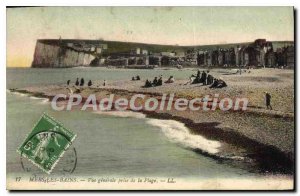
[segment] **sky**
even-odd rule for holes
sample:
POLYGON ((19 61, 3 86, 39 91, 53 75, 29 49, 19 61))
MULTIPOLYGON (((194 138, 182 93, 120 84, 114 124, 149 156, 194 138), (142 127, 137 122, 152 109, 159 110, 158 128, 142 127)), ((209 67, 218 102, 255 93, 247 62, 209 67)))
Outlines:
POLYGON ((62 39, 102 39, 106 40, 176 45, 202 45, 247 42, 251 42, 258 38, 264 38, 271 41, 294 41, 294 30, 293 7, 36 7, 34 8, 7 8, 7 67, 30 67, 33 58, 35 45, 37 39, 57 39, 61 36, 62 39))

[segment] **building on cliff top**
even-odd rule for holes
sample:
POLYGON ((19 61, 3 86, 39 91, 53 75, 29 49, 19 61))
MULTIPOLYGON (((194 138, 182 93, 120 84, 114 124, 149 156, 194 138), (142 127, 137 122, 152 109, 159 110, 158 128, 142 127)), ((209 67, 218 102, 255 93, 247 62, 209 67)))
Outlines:
POLYGON ((193 66, 216 67, 243 67, 247 66, 264 67, 274 67, 279 66, 294 67, 294 46, 293 42, 271 42, 264 39, 258 39, 251 43, 220 45, 211 46, 185 47, 178 48, 174 50, 173 46, 167 46, 135 43, 117 42, 98 40, 81 40, 59 39, 49 39, 45 40, 37 40, 32 67, 65 67, 88 66, 117 66, 128 67, 157 66, 193 66))

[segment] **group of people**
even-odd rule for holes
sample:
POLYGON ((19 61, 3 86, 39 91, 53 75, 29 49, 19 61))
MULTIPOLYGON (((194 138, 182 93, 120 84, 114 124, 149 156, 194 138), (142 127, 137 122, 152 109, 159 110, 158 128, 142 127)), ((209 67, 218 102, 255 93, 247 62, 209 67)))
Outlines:
POLYGON ((208 88, 222 88, 227 86, 226 82, 224 80, 213 77, 210 73, 210 71, 203 71, 202 74, 200 70, 198 70, 197 73, 197 75, 194 75, 194 74, 190 76, 190 81, 187 83, 186 84, 190 83, 191 84, 200 84, 202 83, 204 85, 212 85, 208 88))
MULTIPOLYGON (((210 88, 222 88, 227 86, 227 85, 225 81, 221 79, 215 78, 210 74, 209 75, 209 71, 204 72, 206 71, 201 72, 199 69, 196 76, 192 75, 189 82, 185 84, 185 85, 189 83, 192 84, 196 84, 201 83, 204 85, 210 85, 209 89, 210 88)), ((152 82, 147 79, 144 86, 142 87, 149 87, 162 86, 163 82, 162 75, 158 76, 160 77, 155 77, 153 81, 152 82)), ((79 86, 83 87, 85 83, 84 78, 78 79, 80 78, 77 78, 75 84, 75 93, 80 93, 80 88, 77 87, 79 86)), ((266 105, 267 109, 268 109, 272 110, 271 101, 271 95, 267 92, 265 92, 266 105)), ((174 77, 170 76, 164 83, 174 83, 175 81, 174 77)), ((138 74, 136 77, 132 77, 133 81, 137 80, 141 80, 140 76, 138 74)), ((87 84, 88 87, 92 86, 93 84, 91 80, 89 80, 87 84)), ((71 80, 67 80, 67 84, 69 87, 71 80)), ((106 86, 106 80, 104 80, 103 86, 106 86)))
MULTIPOLYGON (((149 87, 162 86, 163 82, 162 76, 161 74, 159 78, 157 77, 156 76, 152 82, 147 79, 145 83, 144 87, 149 87)), ((174 77, 172 76, 171 76, 163 83, 174 83, 175 81, 174 77)))
MULTIPOLYGON (((84 78, 81 78, 79 82, 79 78, 77 78, 75 84, 75 86, 84 86, 85 82, 84 78)), ((87 84, 89 87, 92 86, 92 82, 90 79, 87 84)), ((67 83, 68 87, 70 84, 71 80, 68 80, 67 83)))
MULTIPOLYGON (((81 86, 79 87, 83 87, 85 83, 84 77, 83 79, 82 77, 79 81, 79 78, 77 78, 75 84, 76 87, 81 86)), ((89 80, 87 84, 88 87, 91 87, 93 84, 91 80, 89 80)), ((71 82, 71 80, 68 80, 67 82, 67 86, 69 86, 71 82)), ((105 85, 105 79, 104 81, 104 87, 105 85)))
MULTIPOLYGON (((157 77, 156 76, 152 82, 147 79, 145 83, 144 87, 149 87, 162 86, 163 82, 162 75, 160 75, 159 78, 157 77)), ((174 77, 172 76, 171 76, 163 83, 174 83, 175 81, 174 77)))
POLYGON ((162 76, 161 74, 159 78, 157 77, 156 76, 152 82, 147 79, 145 83, 144 87, 150 87, 161 86, 163 82, 162 81, 162 76))
POLYGON ((135 76, 137 77, 132 77, 132 81, 141 80, 139 75, 135 76))
MULTIPOLYGON (((75 83, 75 87, 79 87, 77 86, 83 87, 85 83, 84 77, 83 79, 82 77, 79 81, 79 78, 77 78, 75 83)), ((91 80, 89 80, 87 84, 88 87, 91 87, 93 84, 91 80)), ((67 80, 67 86, 70 86, 71 80, 67 80)), ((107 83, 105 79, 103 82, 103 86, 106 86, 107 83)), ((99 87, 98 85, 97 87, 99 87)))

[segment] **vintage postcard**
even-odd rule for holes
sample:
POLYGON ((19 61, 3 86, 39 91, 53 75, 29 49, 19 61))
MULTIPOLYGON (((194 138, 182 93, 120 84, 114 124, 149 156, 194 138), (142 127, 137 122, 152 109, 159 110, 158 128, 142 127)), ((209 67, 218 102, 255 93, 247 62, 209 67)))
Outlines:
POLYGON ((290 191, 295 189, 295 88, 294 7, 6 7, 7 20, 6 109, 6 177, 8 190, 281 190, 290 191))

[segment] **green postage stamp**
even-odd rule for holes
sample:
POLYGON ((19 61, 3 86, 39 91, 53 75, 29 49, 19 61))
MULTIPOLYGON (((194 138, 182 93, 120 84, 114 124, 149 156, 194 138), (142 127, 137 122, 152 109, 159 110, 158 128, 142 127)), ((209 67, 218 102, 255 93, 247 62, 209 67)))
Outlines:
POLYGON ((59 160, 60 159, 76 137, 76 135, 69 130, 64 127, 62 123, 59 122, 53 118, 44 113, 39 120, 35 125, 32 130, 17 151, 23 156, 28 158, 31 162, 47 173, 50 174, 53 169, 59 160))

